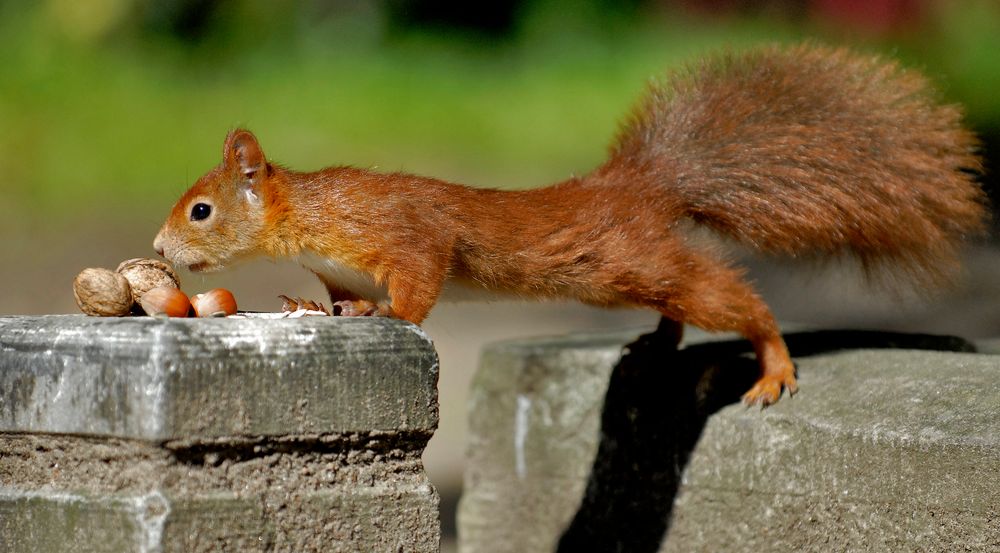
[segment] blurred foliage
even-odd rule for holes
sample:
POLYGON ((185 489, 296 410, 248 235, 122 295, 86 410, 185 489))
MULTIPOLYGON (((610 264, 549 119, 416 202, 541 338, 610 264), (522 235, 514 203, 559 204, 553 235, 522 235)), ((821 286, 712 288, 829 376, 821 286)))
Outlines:
POLYGON ((971 121, 982 127, 1000 127, 1000 6, 991 0, 924 2, 918 22, 875 32, 816 17, 808 2, 632 2, 547 0, 499 2, 485 20, 460 12, 474 8, 459 2, 234 0, 50 0, 32 3, 0 0, 0 49, 4 60, 0 91, 0 163, 5 202, 0 203, 0 222, 35 216, 81 216, 123 206, 165 214, 177 193, 218 160, 225 131, 241 125, 255 130, 270 158, 302 170, 343 163, 416 172, 488 186, 533 186, 589 169, 600 162, 608 139, 648 79, 711 48, 813 37, 883 50, 924 68, 943 84, 948 98, 967 104, 971 121))

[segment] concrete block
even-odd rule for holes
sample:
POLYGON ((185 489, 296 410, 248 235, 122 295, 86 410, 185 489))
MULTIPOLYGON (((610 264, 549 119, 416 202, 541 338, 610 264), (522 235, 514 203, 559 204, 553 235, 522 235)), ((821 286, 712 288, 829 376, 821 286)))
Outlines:
POLYGON ((437 358, 429 339, 414 325, 383 319, 306 318, 291 320, 212 319, 190 320, 89 318, 80 316, 0 317, 0 551, 190 552, 195 551, 438 551, 439 542, 438 497, 425 474, 420 457, 437 424, 437 358))
POLYGON ((747 409, 736 402, 756 376, 757 366, 745 341, 719 341, 691 344, 679 351, 656 333, 636 339, 638 333, 522 341, 494 345, 485 352, 471 392, 469 461, 459 513, 460 549, 465 553, 513 551, 752 551, 776 547, 797 551, 1000 551, 1000 356, 969 353, 970 344, 954 338, 859 332, 818 332, 787 335, 798 368, 801 393, 765 410, 747 409))
POLYGON ((428 339, 418 327, 380 318, 339 319, 316 317, 289 320, 215 319, 98 318, 79 316, 49 316, 45 317, 0 317, 0 430, 108 435, 150 440, 237 435, 276 435, 296 432, 415 429, 432 431, 437 425, 437 359, 428 339))

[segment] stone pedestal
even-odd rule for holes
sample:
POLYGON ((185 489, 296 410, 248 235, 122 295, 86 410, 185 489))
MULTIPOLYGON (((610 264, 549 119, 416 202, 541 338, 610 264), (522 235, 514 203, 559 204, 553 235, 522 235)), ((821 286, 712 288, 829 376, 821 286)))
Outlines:
POLYGON ((799 371, 800 393, 762 411, 737 403, 756 377, 757 365, 744 341, 706 342, 675 351, 667 336, 628 334, 526 340, 493 345, 485 353, 471 393, 469 461, 459 513, 460 550, 464 553, 543 551, 751 552, 768 551, 1000 551, 1000 356, 970 353, 969 343, 949 338, 854 332, 798 333, 786 336, 799 371))
POLYGON ((0 551, 15 553, 63 551, 136 552, 254 551, 437 551, 439 542, 438 497, 425 474, 419 457, 437 425, 437 357, 429 340, 415 325, 384 319, 305 318, 292 320, 211 319, 101 319, 78 316, 0 317, 0 551))

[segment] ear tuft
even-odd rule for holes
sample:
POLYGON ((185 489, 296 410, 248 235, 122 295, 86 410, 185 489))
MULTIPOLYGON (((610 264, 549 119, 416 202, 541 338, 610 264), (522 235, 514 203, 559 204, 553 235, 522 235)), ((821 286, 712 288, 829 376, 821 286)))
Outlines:
POLYGON ((250 131, 243 129, 238 129, 228 133, 224 147, 224 163, 226 167, 237 171, 252 183, 256 181, 257 176, 266 169, 266 160, 263 152, 255 136, 250 131))

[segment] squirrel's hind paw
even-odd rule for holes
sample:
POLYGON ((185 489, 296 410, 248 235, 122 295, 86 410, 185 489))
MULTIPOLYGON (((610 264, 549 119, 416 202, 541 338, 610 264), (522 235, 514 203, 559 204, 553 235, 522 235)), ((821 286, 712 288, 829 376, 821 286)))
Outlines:
POLYGON ((793 374, 776 375, 772 374, 768 374, 760 377, 751 389, 745 393, 742 397, 743 402, 749 407, 755 405, 759 405, 763 408, 775 403, 780 399, 783 388, 788 390, 790 396, 795 394, 798 390, 796 378, 793 374))

